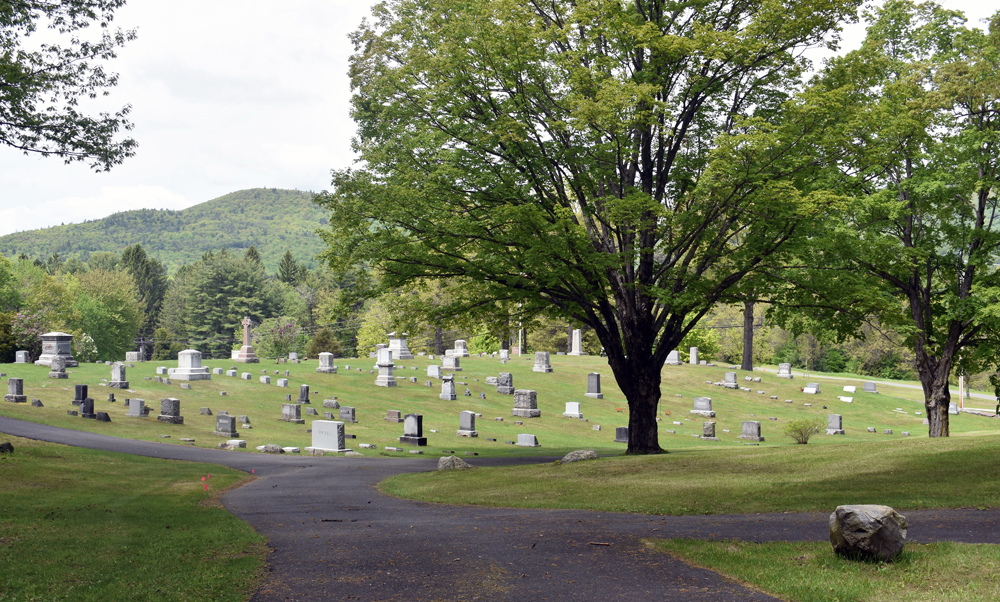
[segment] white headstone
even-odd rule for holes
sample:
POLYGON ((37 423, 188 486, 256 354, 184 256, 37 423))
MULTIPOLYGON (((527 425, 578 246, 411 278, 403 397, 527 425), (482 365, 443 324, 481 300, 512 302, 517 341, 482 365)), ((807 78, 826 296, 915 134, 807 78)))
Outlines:
POLYGON ((564 417, 582 419, 583 417, 580 408, 580 402, 566 402, 565 411, 562 416, 564 417))
POLYGON ((189 381, 195 380, 211 380, 211 373, 207 367, 202 366, 202 356, 201 352, 191 349, 178 352, 178 367, 170 374, 173 379, 189 381))
POLYGON ((692 365, 699 365, 698 352, 698 347, 691 347, 690 350, 689 363, 692 365))
POLYGON ((678 350, 673 350, 668 353, 668 356, 665 362, 665 365, 683 365, 680 359, 678 350))
POLYGON ((352 451, 345 447, 345 441, 344 422, 323 420, 315 420, 311 422, 312 430, 312 446, 306 449, 307 451, 342 452, 352 451))
POLYGON ((578 356, 587 355, 583 352, 582 345, 582 329, 575 329, 572 331, 571 348, 567 355, 578 356))
POLYGON ((535 352, 535 361, 531 371, 536 372, 546 373, 554 371, 551 366, 549 352, 543 352, 535 352))

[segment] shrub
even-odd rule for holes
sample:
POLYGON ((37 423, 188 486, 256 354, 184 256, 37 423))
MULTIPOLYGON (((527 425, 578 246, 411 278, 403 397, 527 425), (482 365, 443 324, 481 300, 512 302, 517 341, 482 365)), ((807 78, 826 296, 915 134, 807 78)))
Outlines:
POLYGON ((335 335, 333 331, 328 328, 322 328, 313 335, 306 348, 305 352, 308 357, 313 358, 317 357, 322 352, 326 352, 333 353, 335 357, 340 356, 342 352, 341 344, 335 335))
POLYGON ((785 435, 789 436, 799 444, 807 444, 809 439, 812 435, 817 434, 824 425, 822 421, 815 419, 801 419, 791 421, 785 425, 783 431, 785 435))

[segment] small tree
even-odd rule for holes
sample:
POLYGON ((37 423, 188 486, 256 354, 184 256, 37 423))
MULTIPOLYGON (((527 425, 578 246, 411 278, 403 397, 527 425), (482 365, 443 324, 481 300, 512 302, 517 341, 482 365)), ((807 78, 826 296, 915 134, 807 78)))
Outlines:
POLYGON ((27 350, 32 358, 37 358, 41 352, 41 342, 40 335, 46 333, 46 325, 43 316, 30 310, 23 310, 16 313, 11 320, 11 332, 14 336, 18 350, 27 350))
POLYGON ((98 349, 93 338, 88 333, 83 333, 73 338, 72 347, 74 358, 79 361, 87 362, 91 362, 95 360, 98 354, 98 349))
POLYGON ((342 349, 339 341, 336 337, 333 331, 328 328, 322 328, 313 335, 306 348, 306 355, 310 357, 317 357, 320 353, 325 352, 333 353, 335 357, 342 354, 342 349))
POLYGON ((799 420, 794 420, 786 424, 783 430, 784 434, 792 438, 799 444, 807 444, 811 436, 817 434, 824 425, 823 422, 817 419, 801 419, 799 420))
POLYGON ((251 336, 252 343, 258 356, 266 358, 276 358, 285 356, 291 351, 295 351, 304 347, 305 341, 305 336, 295 320, 287 317, 266 319, 252 331, 251 336))

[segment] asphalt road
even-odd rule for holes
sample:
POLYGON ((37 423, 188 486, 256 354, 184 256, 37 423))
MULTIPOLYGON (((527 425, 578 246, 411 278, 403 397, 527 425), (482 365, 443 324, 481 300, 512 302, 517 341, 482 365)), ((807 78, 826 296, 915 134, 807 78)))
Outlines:
MULTIPOLYGON (((583 511, 514 509, 431 504, 393 498, 377 492, 376 483, 393 474, 434 470, 436 459, 343 458, 230 452, 116 438, 0 417, 0 433, 83 447, 169 459, 213 463, 256 473, 257 480, 221 496, 225 506, 268 538, 271 548, 267 581, 251 599, 255 602, 340 600, 484 601, 655 600, 680 601, 776 600, 703 569, 693 568, 644 544, 646 538, 680 537, 758 541, 826 540, 828 513, 813 513, 667 517, 583 511)), ((1000 510, 905 511, 911 542, 950 541, 1000 543, 1000 510)), ((553 458, 507 459, 471 458, 469 462, 481 466, 549 461, 553 458)))

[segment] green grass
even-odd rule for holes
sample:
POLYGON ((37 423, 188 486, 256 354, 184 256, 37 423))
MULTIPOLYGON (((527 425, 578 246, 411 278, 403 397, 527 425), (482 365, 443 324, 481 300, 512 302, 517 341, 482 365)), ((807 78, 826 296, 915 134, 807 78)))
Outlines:
POLYGON ((0 601, 107 600, 153 601, 174 600, 236 601, 246 599, 260 581, 266 552, 261 535, 223 509, 213 495, 248 478, 244 473, 217 466, 169 461, 64 446, 0 435, 0 441, 11 441, 16 451, 0 457, 0 601), (205 493, 201 479, 209 474, 209 492, 205 493))
MULTIPOLYGON (((192 390, 181 390, 177 381, 165 386, 150 380, 157 365, 174 366, 175 362, 141 363, 127 371, 133 392, 115 391, 117 398, 138 397, 154 408, 149 419, 127 419, 124 403, 107 403, 108 389, 97 385, 110 375, 110 367, 88 363, 70 371, 69 380, 48 380, 45 366, 0 364, 0 372, 25 379, 25 394, 43 400, 44 409, 24 404, 0 403, 0 414, 30 421, 136 439, 175 442, 182 437, 195 439, 194 446, 215 447, 221 440, 213 435, 216 417, 198 415, 200 406, 249 416, 254 429, 239 431, 251 450, 266 443, 303 447, 310 445, 309 421, 323 418, 322 399, 336 396, 341 404, 357 407, 358 424, 347 425, 347 432, 357 436, 349 446, 365 454, 410 457, 407 452, 387 452, 385 446, 397 446, 403 425, 384 421, 388 409, 423 414, 428 455, 471 452, 486 456, 535 455, 562 455, 577 448, 593 449, 602 455, 623 453, 626 445, 614 442, 614 427, 628 425, 627 405, 603 357, 553 356, 554 373, 532 373, 532 359, 524 355, 504 365, 490 358, 463 358, 457 377, 459 398, 454 401, 439 400, 440 380, 433 380, 431 388, 424 387, 427 364, 440 364, 425 357, 397 362, 396 375, 401 384, 394 388, 375 387, 372 359, 337 359, 340 374, 317 374, 314 359, 300 364, 237 364, 239 372, 252 372, 252 381, 224 376, 192 383, 192 390), (497 394, 484 380, 502 371, 513 373, 516 388, 536 389, 542 416, 517 426, 510 414, 514 398, 497 394), (114 422, 107 424, 65 415, 76 383, 88 384, 98 411, 107 411, 114 422), (310 384, 316 416, 303 415, 306 425, 295 425, 279 420, 286 393, 297 396, 299 384, 310 384), (155 421, 161 397, 179 397, 185 425, 169 425, 155 421), (483 414, 477 421, 478 439, 457 438, 458 414, 465 409, 483 414), (597 400, 584 397, 588 372, 601 373, 605 399, 597 400), (507 445, 521 433, 534 433, 543 447, 531 449, 507 445), (562 417, 566 401, 579 401, 587 422, 562 417), (277 388, 274 370, 291 370, 289 388, 277 388), (262 368, 273 378, 270 386, 259 383, 262 368), (357 443, 377 444, 378 450, 359 450, 357 443), (403 382, 414 375, 418 384, 403 382), (487 394, 485 401, 477 398, 481 390, 487 394), (467 385, 473 396, 462 396, 467 385)), ((852 405, 836 400, 845 384, 861 385, 861 381, 822 382, 821 395, 805 395, 799 392, 805 381, 777 379, 773 373, 753 373, 763 378, 763 383, 744 383, 752 392, 726 390, 704 382, 722 380, 726 367, 665 366, 660 409, 660 444, 670 450, 744 448, 738 436, 742 420, 760 420, 766 440, 762 447, 794 445, 780 433, 785 422, 801 418, 826 420, 828 413, 842 413, 847 436, 815 436, 809 447, 851 442, 898 441, 903 430, 917 438, 925 436, 921 401, 899 396, 885 386, 882 395, 855 393, 852 405), (699 440, 702 418, 690 415, 694 396, 713 397, 719 443, 699 440), (877 434, 867 433, 868 426, 877 428, 877 434), (896 435, 881 434, 890 427, 896 435)), ((1000 433, 1000 421, 969 415, 951 416, 951 433, 956 436, 985 432, 1000 433)), ((232 361, 206 360, 208 367, 232 367, 232 361)), ((901 389, 897 393, 918 398, 921 392, 901 389)))
POLYGON ((990 602, 1000 597, 1000 575, 996 570, 1000 557, 1000 546, 984 544, 935 543, 926 545, 908 544, 891 564, 845 560, 834 554, 829 542, 793 542, 757 543, 720 541, 712 542, 674 539, 652 541, 651 545, 695 565, 718 571, 729 577, 780 598, 800 602, 990 602))
POLYGON ((671 515, 778 512, 785 511, 829 511, 841 504, 884 504, 900 509, 970 506, 995 507, 1000 495, 1000 463, 983 460, 1000 454, 1000 436, 989 436, 942 439, 899 439, 892 441, 729 449, 683 452, 657 456, 605 458, 584 462, 398 475, 381 482, 380 489, 390 495, 434 502, 534 508, 569 508, 671 515))

